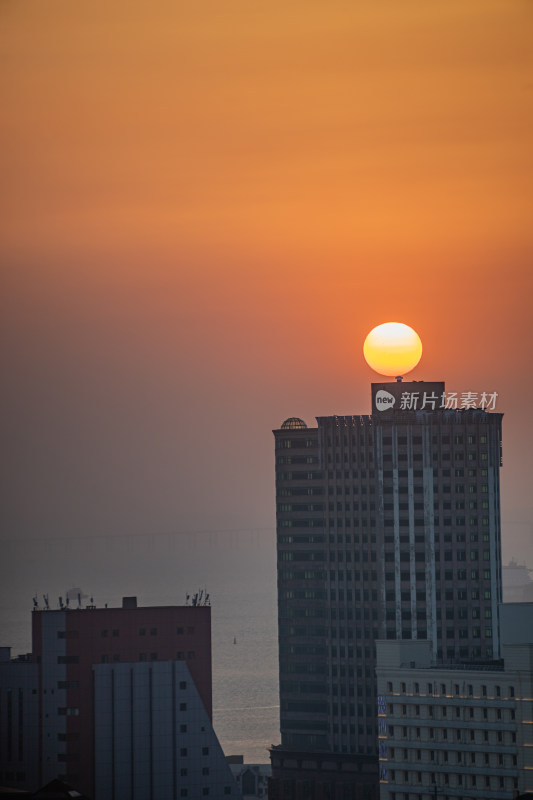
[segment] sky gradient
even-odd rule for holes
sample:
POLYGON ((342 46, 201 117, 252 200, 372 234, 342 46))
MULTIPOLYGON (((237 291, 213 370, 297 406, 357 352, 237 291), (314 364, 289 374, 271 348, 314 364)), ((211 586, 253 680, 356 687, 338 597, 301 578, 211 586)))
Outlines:
POLYGON ((2 389, 3 536, 11 540, 63 538, 122 536, 201 530, 261 529, 274 536, 273 430, 287 417, 370 412, 370 381, 379 379, 363 361, 362 346, 369 329, 385 321, 404 321, 419 333, 425 351, 413 379, 446 380, 448 390, 499 392, 496 410, 505 412, 502 492, 504 560, 513 555, 533 566, 531 312, 533 249, 533 4, 525 0, 385 0, 314 2, 157 2, 0 0, 0 226, 2 389))

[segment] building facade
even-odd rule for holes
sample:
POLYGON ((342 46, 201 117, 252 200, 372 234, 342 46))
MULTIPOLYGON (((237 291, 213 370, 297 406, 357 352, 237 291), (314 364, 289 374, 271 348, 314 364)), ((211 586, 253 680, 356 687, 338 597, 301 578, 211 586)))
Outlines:
POLYGON ((39 742, 38 727, 39 701, 38 694, 39 678, 37 665, 27 656, 11 659, 10 647, 0 647, 0 786, 8 786, 21 789, 27 786, 37 787, 39 780, 39 742))
POLYGON ((504 626, 503 660, 483 665, 444 665, 435 663, 429 641, 378 641, 377 648, 378 712, 380 769, 380 800, 511 800, 518 793, 533 792, 533 604, 513 604, 506 612, 515 617, 508 629, 511 634, 506 643, 504 626))
POLYGON ((494 659, 499 657, 498 618, 501 588, 499 472, 501 461, 501 415, 480 409, 446 409, 444 383, 373 383, 371 415, 319 417, 313 429, 297 418, 290 418, 275 432, 281 747, 272 750, 273 782, 283 782, 283 770, 274 766, 288 750, 343 755, 346 766, 364 758, 375 767, 377 788, 376 639, 427 640, 437 661, 494 659))
POLYGON ((139 800, 188 798, 195 800, 205 797, 220 799, 241 797, 186 661, 175 660, 118 664, 98 664, 94 666, 95 788, 94 800, 129 800, 134 797, 139 800))

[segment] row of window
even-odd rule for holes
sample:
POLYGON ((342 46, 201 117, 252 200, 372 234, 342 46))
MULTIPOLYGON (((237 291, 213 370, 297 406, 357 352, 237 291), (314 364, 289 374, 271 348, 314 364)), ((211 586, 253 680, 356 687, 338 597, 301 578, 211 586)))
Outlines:
MULTIPOLYGON (((57 664, 79 664, 79 656, 57 656, 57 664)), ((195 651, 178 651, 176 655, 176 660, 193 660, 195 657, 195 651)), ((101 663, 120 662, 120 654, 101 654, 101 663)), ((157 652, 148 653, 138 653, 138 661, 146 661, 148 660, 155 661, 159 658, 157 652)), ((78 688, 78 681, 62 681, 58 683, 58 688, 78 688)), ((129 657, 127 661, 132 661, 129 657)))
POLYGON ((462 703, 460 706, 448 707, 445 705, 428 705, 393 703, 387 705, 387 713, 392 716, 396 711, 396 716, 410 717, 414 716, 429 719, 440 719, 445 720, 454 719, 481 720, 493 722, 499 721, 508 722, 515 720, 515 709, 509 709, 495 708, 464 706, 462 703))
POLYGON ((336 470, 335 472, 331 470, 328 471, 327 476, 329 481, 337 480, 337 481, 341 480, 364 479, 369 478, 373 479, 375 476, 375 471, 372 469, 367 470, 363 468, 358 470, 336 470))
MULTIPOLYGON (((435 575, 437 582, 444 578, 444 581, 467 581, 469 577, 472 580, 479 580, 481 573, 483 580, 491 580, 491 569, 486 569, 481 572, 477 569, 468 570, 461 568, 456 570, 443 570, 437 569, 435 575)), ((486 599, 485 589, 471 589, 471 599, 478 599, 483 595, 486 599)), ((411 572, 407 570, 403 570, 399 573, 401 582, 410 581, 411 577, 411 572)), ((416 582, 420 582, 425 581, 426 577, 425 571, 415 571, 415 578, 416 582)), ((385 580, 388 582, 395 581, 395 572, 385 572, 385 580)), ((437 594, 437 600, 441 600, 441 595, 437 594)), ((464 587, 457 591, 467 591, 464 587)))
MULTIPOLYGON (((69 630, 67 631, 57 631, 57 639, 75 639, 79 638, 79 630, 69 630)), ((110 635, 117 639, 120 635, 120 629, 102 629, 100 633, 102 638, 106 638, 110 635)), ((158 635, 158 630, 156 627, 148 628, 143 627, 138 630, 138 636, 144 636, 148 634, 152 636, 158 635)), ((194 626, 177 626, 176 631, 177 635, 182 635, 186 632, 190 635, 194 634, 195 630, 194 626)))
MULTIPOLYGON (((486 494, 488 493, 488 484, 483 483, 478 485, 473 483, 466 486, 463 484, 454 484, 454 490, 455 494, 475 494, 479 492, 486 494)), ((446 494, 451 494, 452 490, 451 484, 443 484, 445 485, 434 484, 433 489, 435 495, 446 494)), ((409 486, 400 484, 398 487, 398 495, 409 495, 409 486)), ((424 494, 424 485, 414 485, 412 488, 415 495, 419 495, 424 494)), ((383 486, 383 495, 394 494, 394 487, 389 484, 383 486)))
POLYGON ((433 750, 390 747, 385 749, 385 757, 390 761, 413 763, 415 761, 426 763, 455 764, 459 765, 486 766, 495 768, 504 767, 510 768, 517 765, 517 754, 492 753, 475 751, 469 752, 463 749, 457 750, 433 750))
POLYGON ((401 739, 427 741, 452 742, 464 743, 468 742, 492 744, 510 745, 516 743, 516 732, 498 730, 494 731, 460 728, 436 727, 404 726, 396 725, 388 725, 388 738, 393 739, 401 739))
MULTIPOLYGON (((436 573, 436 580, 455 581, 479 580, 481 574, 483 580, 491 581, 491 569, 486 569, 481 572, 477 569, 467 570, 463 569, 442 571, 437 568, 436 573)), ((377 578, 376 570, 359 572, 351 569, 331 569, 328 576, 332 582, 375 582, 377 578)), ((327 576, 327 571, 322 569, 309 569, 281 569, 280 576, 282 580, 324 580, 327 576)), ((485 589, 471 588, 470 593, 471 600, 491 599, 491 589, 485 589)), ((280 554, 280 561, 306 560, 306 558, 295 557, 289 550, 280 554)), ((415 581, 419 584, 425 584, 426 578, 426 572, 418 569, 415 573, 415 581)), ((411 581, 411 572, 403 569, 400 573, 400 581, 403 583, 411 581)), ((457 591, 457 600, 464 600, 468 599, 468 590, 460 587, 457 591)), ((396 581, 395 572, 385 572, 385 579, 388 584, 396 581)), ((320 551, 311 556, 310 560, 325 560, 325 554, 320 551)), ((453 601, 453 597, 449 594, 451 590, 445 590, 445 600, 453 601)), ((442 591, 438 589, 435 596, 439 602, 442 598, 442 591)), ((425 597, 425 588, 416 590, 423 592, 425 597)), ((304 556, 309 555, 305 551, 304 556)), ((419 599, 423 599, 421 594, 419 599)))
MULTIPOLYGON (((506 778, 502 776, 479 776, 468 774, 454 773, 450 774, 445 773, 439 776, 444 786, 478 789, 483 787, 494 790, 498 788, 510 790, 518 786, 517 778, 506 778)), ((397 785, 404 783, 408 786, 418 783, 433 787, 434 783, 430 774, 415 771, 399 770, 391 770, 387 775, 387 779, 397 785)), ((399 792, 390 792, 391 800, 408 800, 410 794, 399 792)), ((416 794, 417 800, 421 800, 420 795, 416 794)), ((452 800, 459 800, 455 794, 452 800)))
MULTIPOLYGON (((451 526, 466 527, 468 523, 469 527, 476 527, 481 523, 482 526, 489 526, 489 516, 473 516, 469 517, 467 522, 467 518, 463 516, 447 517, 442 518, 437 515, 433 515, 433 522, 435 526, 443 526, 447 527, 451 526)), ((412 522, 415 527, 425 527, 425 520, 424 516, 406 517, 384 516, 384 527, 394 527, 396 521, 399 527, 409 527, 412 522)), ((349 504, 344 505, 349 506, 349 504)))
MULTIPOLYGON (((462 434, 456 434, 452 436, 448 434, 441 434, 440 439, 441 444, 448 445, 452 443, 457 444, 465 444, 465 436, 462 434)), ((476 444, 476 434, 466 434, 466 443, 470 445, 476 444)), ((398 435, 397 438, 398 445, 407 445, 408 441, 408 437, 405 435, 398 435)), ((416 445, 418 444, 422 444, 422 435, 412 435, 412 443, 416 445)), ((382 439, 383 445, 392 445, 392 436, 385 435, 382 439)), ((478 441, 482 444, 487 444, 487 434, 481 434, 478 441)), ((432 443, 437 444, 439 440, 438 436, 434 434, 432 437, 432 443)))
MULTIPOLYGON (((443 599, 448 602, 455 602, 455 600, 464 601, 468 601, 468 593, 467 589, 462 588, 456 590, 448 589, 443 592, 440 590, 436 590, 436 598, 438 602, 443 599)), ((457 619, 468 619, 468 608, 464 606, 445 609, 446 619, 454 619, 457 611, 457 619)), ((480 599, 480 596, 487 600, 491 599, 492 593, 490 589, 481 590, 477 589, 472 589, 470 593, 471 599, 476 600, 480 599)), ((394 588, 386 590, 386 598, 387 602, 394 602, 398 596, 394 588)), ((424 601, 427 595, 425 588, 417 588, 415 596, 417 601, 424 601)), ((412 596, 411 590, 403 590, 399 594, 400 601, 410 601, 412 596)), ((476 608, 470 607, 471 617, 475 618, 480 616, 480 609, 476 608)), ((485 609, 485 616, 491 616, 491 609, 485 609)), ((351 590, 347 591, 347 599, 351 599, 351 590)))
POLYGON ((305 472, 301 471, 294 472, 290 471, 288 472, 279 472, 277 475, 277 479, 281 481, 302 480, 323 480, 323 472, 313 471, 305 472))
POLYGON ((324 487, 280 487, 277 492, 278 496, 317 496, 324 495, 325 491, 324 487))
POLYGON ((276 437, 276 449, 305 449, 312 448, 317 446, 317 440, 308 438, 299 438, 293 439, 276 437))
POLYGON ((327 461, 330 465, 334 462, 339 465, 342 461, 346 464, 350 462, 350 460, 355 463, 365 463, 366 459, 369 463, 374 461, 374 455, 372 451, 364 452, 354 450, 351 454, 351 460, 349 451, 345 451, 341 459, 341 453, 337 452, 336 451, 334 459, 332 453, 327 453, 327 461))
MULTIPOLYGON (((439 511, 439 504, 444 511, 451 510, 452 505, 450 501, 435 500, 433 504, 434 511, 439 511)), ((465 510, 465 500, 457 500, 455 503, 455 510, 465 510)), ((424 502, 414 502, 413 507, 415 511, 420 511, 424 510, 425 506, 424 502)), ((409 511, 409 502, 399 502, 398 506, 400 511, 409 511)), ((390 502, 384 502, 384 511, 394 511, 394 503, 390 502)), ((473 500, 468 502, 468 508, 471 510, 477 510, 478 506, 478 502, 473 500)), ((489 509, 489 501, 484 499, 481 503, 481 507, 484 509, 489 509)))
MULTIPOLYGON (((454 452, 454 461, 463 461, 467 460, 470 464, 476 462, 477 458, 482 462, 488 462, 488 452, 482 452, 478 453, 476 451, 467 453, 461 452, 454 452)), ((433 451, 432 459, 439 462, 452 460, 452 453, 444 451, 440 453, 433 451)), ((384 452, 382 456, 382 461, 384 465, 393 463, 393 454, 389 452, 384 452)), ((396 455, 398 463, 407 463, 409 460, 409 454, 400 452, 396 455)), ((423 460, 423 453, 415 451, 411 454, 413 462, 419 462, 423 460)), ((352 459, 357 461, 357 453, 352 453, 352 459)), ((344 461, 348 462, 348 453, 344 453, 344 461)), ((339 452, 336 455, 336 462, 340 461, 339 452)), ((369 453, 369 459, 372 460, 372 453, 369 453)), ((331 461, 331 456, 328 454, 328 461, 331 461)))
POLYGON ((318 456, 278 456, 276 459, 276 463, 279 465, 289 465, 293 464, 297 465, 310 464, 314 464, 318 463, 318 456))
POLYGON ((503 697, 508 698, 515 698, 514 686, 510 685, 503 687, 500 685, 463 683, 463 684, 455 682, 450 684, 434 682, 429 682, 424 685, 419 682, 408 683, 404 681, 398 683, 391 681, 387 681, 387 692, 390 693, 412 694, 417 695, 421 694, 446 696, 486 698, 488 697, 497 698, 503 697))
MULTIPOLYGON (((482 615, 480 607, 448 607, 444 609, 444 614, 442 608, 438 608, 436 614, 437 621, 443 619, 443 615, 446 620, 462 619, 460 620, 475 619, 480 619, 482 615)), ((408 591, 401 591, 401 602, 406 603, 411 603, 412 599, 412 594, 408 591)), ((390 620, 395 619, 397 611, 395 607, 386 609, 386 619, 390 620)), ((387 602, 396 602, 397 597, 393 591, 387 591, 386 596, 387 602)), ((426 614, 425 609, 416 609, 417 619, 426 619, 426 614)), ((483 615, 485 619, 492 619, 492 607, 486 607, 483 615)), ((426 596, 424 591, 416 591, 416 601, 424 601, 426 596)), ((402 610, 402 618, 407 619, 410 608, 403 607, 402 610)), ((343 600, 343 597, 339 596, 339 600, 343 600)), ((336 600, 336 597, 331 598, 336 600)))

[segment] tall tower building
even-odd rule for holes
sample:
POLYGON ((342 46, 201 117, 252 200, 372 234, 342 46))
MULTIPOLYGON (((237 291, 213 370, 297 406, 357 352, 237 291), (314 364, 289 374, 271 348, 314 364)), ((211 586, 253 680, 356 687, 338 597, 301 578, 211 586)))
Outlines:
POLYGON ((398 382, 372 385, 372 415, 319 417, 313 429, 297 418, 289 418, 275 431, 281 746, 271 749, 274 797, 283 798, 300 787, 310 797, 325 797, 333 791, 343 791, 342 797, 377 796, 377 728, 375 654, 375 639, 429 639, 435 660, 443 662, 491 661, 500 657, 498 606, 501 601, 501 569, 499 471, 501 463, 501 415, 478 408, 446 409, 444 383, 398 382))

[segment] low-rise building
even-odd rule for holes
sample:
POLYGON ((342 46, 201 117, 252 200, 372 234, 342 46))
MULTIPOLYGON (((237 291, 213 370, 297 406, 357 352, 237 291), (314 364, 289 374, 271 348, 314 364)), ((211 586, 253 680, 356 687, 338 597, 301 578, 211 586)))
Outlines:
POLYGON ((228 762, 233 775, 242 793, 242 800, 265 800, 268 796, 268 781, 271 774, 271 768, 270 764, 260 764, 244 763, 243 757, 229 757, 228 762))

